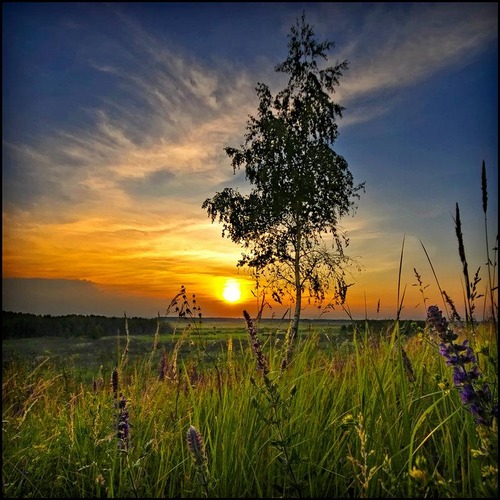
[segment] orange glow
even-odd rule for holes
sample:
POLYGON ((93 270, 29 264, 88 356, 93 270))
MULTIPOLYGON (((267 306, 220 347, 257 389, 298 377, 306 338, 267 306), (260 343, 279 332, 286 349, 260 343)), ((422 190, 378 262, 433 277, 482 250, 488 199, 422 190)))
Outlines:
MULTIPOLYGON (((105 216, 69 217, 67 222, 55 221, 46 216, 35 222, 29 213, 19 211, 11 214, 3 214, 3 278, 37 278, 87 281, 95 285, 94 301, 99 293, 103 303, 109 301, 116 305, 116 315, 121 315, 126 306, 128 315, 150 316, 165 312, 170 301, 184 284, 189 297, 194 293, 204 317, 241 317, 244 309, 255 315, 264 302, 252 295, 254 282, 249 275, 238 271, 236 264, 241 255, 241 248, 227 239, 221 238, 220 227, 203 218, 204 214, 188 212, 183 221, 175 215, 124 218, 112 210, 105 216)), ((350 286, 345 306, 355 318, 394 318, 397 310, 397 290, 400 241, 370 240, 365 243, 355 227, 350 249, 353 255, 362 255, 363 271, 349 276, 350 286), (376 250, 374 244, 381 241, 385 246, 376 250)), ((425 291, 429 303, 442 304, 418 240, 407 238, 401 285, 401 297, 405 289, 403 317, 425 318, 425 306, 415 282, 413 267, 418 269, 425 284, 431 287, 425 291)), ((448 293, 454 298, 462 296, 453 261, 449 259, 448 268, 439 267, 448 293)), ((268 294, 265 298, 264 316, 281 317, 294 304, 277 305, 268 294)), ((304 295, 302 317, 317 318, 323 310, 313 307, 304 295)), ((339 306, 322 318, 346 319, 346 312, 339 306)), ((430 246, 431 254, 437 250, 430 246)))

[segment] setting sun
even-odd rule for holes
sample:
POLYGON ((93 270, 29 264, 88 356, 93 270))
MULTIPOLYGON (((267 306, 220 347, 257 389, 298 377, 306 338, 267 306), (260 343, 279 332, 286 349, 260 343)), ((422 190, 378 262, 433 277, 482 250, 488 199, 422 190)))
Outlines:
POLYGON ((228 302, 232 303, 236 302, 240 299, 241 295, 240 287, 240 283, 236 280, 231 279, 226 281, 223 292, 223 298, 228 302))

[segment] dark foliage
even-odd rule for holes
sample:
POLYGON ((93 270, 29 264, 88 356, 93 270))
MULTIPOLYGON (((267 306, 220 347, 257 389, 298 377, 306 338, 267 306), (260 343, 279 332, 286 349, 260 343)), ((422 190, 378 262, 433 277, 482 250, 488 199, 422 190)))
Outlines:
MULTIPOLYGON (((115 335, 119 332, 125 335, 125 321, 123 317, 109 317, 94 315, 66 315, 62 316, 40 315, 2 311, 2 324, 3 338, 50 337, 86 337, 95 339, 105 336, 115 335)), ((130 335, 154 335, 157 327, 157 318, 143 318, 133 317, 127 319, 130 335)), ((173 329, 169 323, 161 322, 160 327, 160 334, 172 333, 173 329)))

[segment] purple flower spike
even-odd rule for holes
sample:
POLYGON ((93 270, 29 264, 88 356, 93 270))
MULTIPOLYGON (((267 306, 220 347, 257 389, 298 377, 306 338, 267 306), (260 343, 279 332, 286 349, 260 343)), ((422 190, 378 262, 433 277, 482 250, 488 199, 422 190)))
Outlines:
POLYGON ((448 323, 437 306, 429 306, 427 316, 428 322, 438 334, 442 341, 439 345, 439 353, 446 361, 446 366, 453 366, 453 383, 459 391, 462 403, 466 406, 474 417, 477 424, 491 426, 494 417, 498 417, 498 404, 493 402, 493 398, 490 387, 485 382, 480 388, 478 383, 474 384, 482 375, 477 363, 477 358, 467 339, 460 344, 454 342, 459 336, 448 327, 448 323), (472 369, 467 369, 466 365, 473 364, 472 369))
POLYGON ((459 367, 455 367, 454 369, 453 376, 453 381, 455 386, 461 385, 469 380, 469 377, 466 371, 459 367))
POLYGON ((478 398, 478 396, 473 387, 469 384, 463 386, 461 393, 461 397, 463 404, 467 404, 472 403, 478 398))
POLYGON ((460 354, 460 358, 464 364, 467 363, 476 363, 477 361, 476 357, 473 351, 470 347, 466 347, 466 353, 461 355, 460 354))

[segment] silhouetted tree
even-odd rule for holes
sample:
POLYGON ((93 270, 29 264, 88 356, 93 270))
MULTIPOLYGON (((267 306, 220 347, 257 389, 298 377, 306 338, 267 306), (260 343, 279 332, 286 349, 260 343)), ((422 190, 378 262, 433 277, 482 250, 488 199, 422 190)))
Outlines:
POLYGON ((244 166, 246 179, 254 186, 249 195, 244 196, 235 189, 227 188, 202 204, 213 221, 217 218, 223 225, 222 234, 243 246, 244 252, 238 266, 249 266, 257 280, 264 278, 271 284, 274 298, 279 301, 287 291, 295 302, 293 333, 297 336, 303 295, 306 290, 314 300, 321 301, 332 288, 336 297, 343 301, 348 286, 345 280, 344 266, 349 260, 344 254, 344 247, 348 245, 348 238, 338 227, 338 220, 354 207, 352 197, 359 198, 358 190, 365 188, 363 183, 355 187, 346 160, 331 148, 338 135, 336 118, 342 116, 343 107, 333 102, 331 96, 348 66, 347 61, 320 70, 318 60, 327 60, 327 52, 335 46, 333 42, 316 43, 313 31, 303 15, 291 28, 288 45, 289 52, 286 60, 275 67, 275 71, 289 74, 288 85, 274 96, 267 85, 258 82, 256 90, 260 102, 257 117, 249 116, 245 144, 238 148, 226 147, 225 151, 232 160, 233 172, 244 166))

